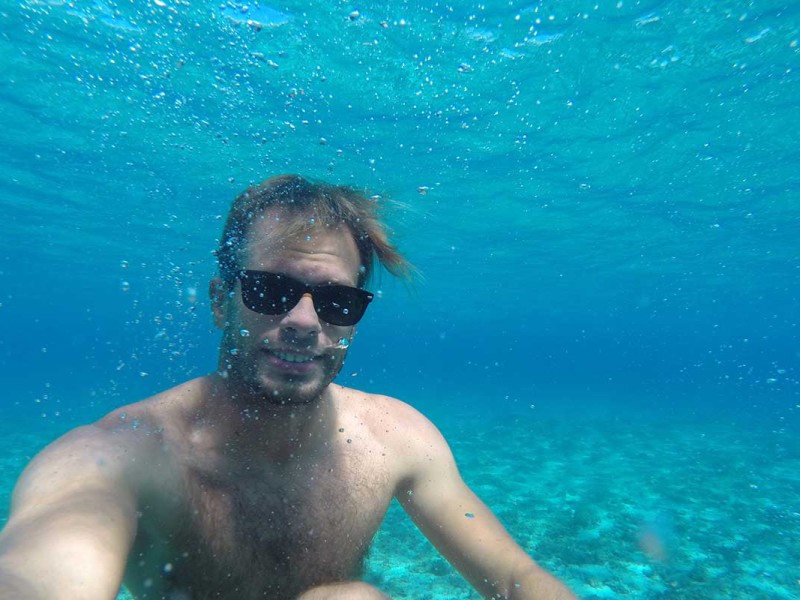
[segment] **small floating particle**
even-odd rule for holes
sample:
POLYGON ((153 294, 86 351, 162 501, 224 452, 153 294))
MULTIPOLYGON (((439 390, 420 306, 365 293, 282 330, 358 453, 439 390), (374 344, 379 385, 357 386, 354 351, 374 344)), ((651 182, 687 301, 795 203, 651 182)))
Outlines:
POLYGON ((430 190, 429 186, 420 186, 417 188, 417 192, 421 195, 427 195, 428 191, 430 190))
POLYGON ((636 19, 635 24, 638 27, 640 27, 658 22, 661 20, 660 16, 654 13, 649 13, 636 19))
POLYGON ((244 24, 252 28, 257 31, 267 27, 279 27, 287 24, 293 17, 289 14, 285 14, 269 7, 256 5, 252 6, 238 4, 232 0, 220 6, 220 12, 235 25, 244 24))
POLYGON ((748 37, 744 39, 745 43, 751 44, 759 41, 765 37, 765 36, 771 32, 771 30, 768 26, 756 34, 748 37))

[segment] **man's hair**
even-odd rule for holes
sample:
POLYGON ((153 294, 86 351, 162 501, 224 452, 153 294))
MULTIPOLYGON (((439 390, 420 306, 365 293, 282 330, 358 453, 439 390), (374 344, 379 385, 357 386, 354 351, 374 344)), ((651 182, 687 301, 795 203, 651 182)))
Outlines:
POLYGON ((277 209, 286 215, 286 227, 299 226, 303 229, 284 231, 291 234, 317 226, 334 227, 344 225, 349 229, 357 246, 361 263, 357 283, 360 288, 368 282, 373 272, 376 260, 393 275, 408 278, 413 268, 390 241, 386 226, 382 223, 378 201, 353 188, 321 182, 312 182, 298 175, 280 175, 266 180, 249 188, 234 199, 225 224, 216 255, 218 260, 221 279, 228 285, 233 285, 241 268, 241 255, 247 244, 247 238, 251 224, 269 209, 277 209))

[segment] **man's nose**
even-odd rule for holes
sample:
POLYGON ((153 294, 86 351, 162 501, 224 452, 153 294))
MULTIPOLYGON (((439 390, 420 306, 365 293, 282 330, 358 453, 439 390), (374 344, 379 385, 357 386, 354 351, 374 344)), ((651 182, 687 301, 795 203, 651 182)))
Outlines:
POLYGON ((321 324, 315 309, 311 293, 305 292, 299 301, 285 316, 283 320, 283 324, 285 328, 295 331, 298 335, 318 334, 321 330, 321 324))

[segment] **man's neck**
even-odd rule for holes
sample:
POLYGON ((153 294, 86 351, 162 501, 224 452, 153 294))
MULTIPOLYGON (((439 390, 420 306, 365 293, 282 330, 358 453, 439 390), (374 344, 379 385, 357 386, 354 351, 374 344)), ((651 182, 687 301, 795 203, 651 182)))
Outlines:
POLYGON ((233 385, 230 381, 215 374, 211 376, 211 392, 200 416, 205 430, 212 432, 213 444, 222 453, 233 459, 264 460, 276 465, 312 458, 318 452, 324 449, 330 439, 336 421, 331 388, 326 388, 318 401, 306 404, 271 404, 262 397, 256 397, 250 392, 233 385))

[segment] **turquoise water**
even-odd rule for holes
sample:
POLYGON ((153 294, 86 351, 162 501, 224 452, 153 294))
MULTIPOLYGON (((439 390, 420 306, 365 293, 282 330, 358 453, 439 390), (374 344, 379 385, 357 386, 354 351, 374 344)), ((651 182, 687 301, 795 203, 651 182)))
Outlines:
MULTIPOLYGON (((211 254, 229 202, 246 184, 289 171, 365 188, 397 201, 389 216, 400 246, 421 271, 410 289, 384 276, 372 287, 381 293, 362 323, 340 383, 404 398, 430 415, 450 439, 465 476, 531 553, 584 597, 787 598, 799 596, 800 481, 799 409, 800 157, 800 4, 783 2, 645 2, 333 3, 216 4, 171 2, 2 2, 0 6, 0 203, 0 374, 4 385, 0 492, 3 520, 12 483, 29 456, 63 430, 213 368, 216 345, 204 292, 214 266, 211 254)), ((395 597, 471 598, 469 589, 394 511, 374 544, 369 576, 395 597)))

